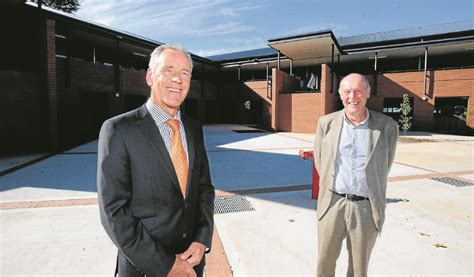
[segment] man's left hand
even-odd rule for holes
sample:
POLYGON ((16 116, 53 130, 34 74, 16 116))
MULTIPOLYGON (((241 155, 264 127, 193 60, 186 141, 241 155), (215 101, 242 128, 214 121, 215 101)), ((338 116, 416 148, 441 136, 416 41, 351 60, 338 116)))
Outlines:
POLYGON ((188 249, 183 253, 178 256, 183 260, 187 260, 188 263, 193 267, 199 264, 201 261, 203 257, 206 247, 206 246, 198 242, 192 242, 188 249))

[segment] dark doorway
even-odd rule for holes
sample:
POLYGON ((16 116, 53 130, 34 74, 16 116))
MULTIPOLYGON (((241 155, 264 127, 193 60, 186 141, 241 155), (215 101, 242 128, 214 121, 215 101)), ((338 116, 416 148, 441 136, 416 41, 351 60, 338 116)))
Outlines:
POLYGON ((433 122, 434 130, 440 132, 454 133, 461 134, 468 134, 469 129, 466 124, 467 111, 468 101, 468 97, 437 97, 435 100, 435 107, 434 111, 433 122))
POLYGON ((80 95, 80 116, 81 120, 80 133, 80 137, 83 142, 89 141, 97 138, 102 124, 109 117, 108 104, 108 93, 82 92, 80 95))

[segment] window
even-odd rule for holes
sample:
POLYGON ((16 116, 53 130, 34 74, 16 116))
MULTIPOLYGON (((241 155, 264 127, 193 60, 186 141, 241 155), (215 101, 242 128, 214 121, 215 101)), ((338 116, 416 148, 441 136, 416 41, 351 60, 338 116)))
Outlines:
MULTIPOLYGON (((401 114, 401 110, 400 106, 404 98, 400 97, 395 97, 393 98, 384 98, 383 109, 383 113, 391 117, 398 122, 398 118, 399 119, 401 114)), ((409 97, 410 101, 410 104, 412 108, 409 115, 413 117, 414 107, 414 99, 413 97, 409 97)))

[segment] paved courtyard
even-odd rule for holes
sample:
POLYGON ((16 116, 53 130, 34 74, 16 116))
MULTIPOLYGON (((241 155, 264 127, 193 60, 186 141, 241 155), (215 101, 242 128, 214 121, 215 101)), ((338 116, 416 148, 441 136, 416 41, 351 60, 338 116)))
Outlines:
MULTIPOLYGON (((314 276, 316 255, 316 201, 310 198, 311 162, 300 160, 297 156, 299 150, 312 148, 313 134, 253 132, 249 127, 233 125, 209 125, 204 128, 213 181, 219 196, 238 195, 255 209, 250 211, 216 214, 217 242, 208 260, 207 275, 221 277, 232 271, 234 276, 314 276)), ((412 133, 399 139, 395 163, 390 174, 388 190, 387 218, 382 235, 377 240, 369 270, 370 275, 472 276, 474 260, 473 248, 474 148, 474 138, 420 133, 412 133), (434 178, 451 177, 460 182, 440 182, 434 178)), ((0 177, 0 276, 111 276, 115 265, 116 249, 100 225, 96 200, 95 173, 97 145, 93 142, 25 166, 0 177)), ((12 158, 0 160, 0 169, 3 173, 19 164, 12 158)), ((343 249, 337 268, 337 275, 345 275, 347 252, 343 249)), ((41 156, 21 157, 21 164, 41 156)))

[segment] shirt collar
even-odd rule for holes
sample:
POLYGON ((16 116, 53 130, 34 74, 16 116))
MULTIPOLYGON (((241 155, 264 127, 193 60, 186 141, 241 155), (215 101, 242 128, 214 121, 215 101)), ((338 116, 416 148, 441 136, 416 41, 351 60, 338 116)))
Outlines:
POLYGON ((360 126, 366 124, 369 118, 369 114, 370 114, 368 109, 366 108, 365 108, 367 115, 365 119, 358 124, 356 125, 352 124, 348 118, 347 117, 345 113, 345 110, 343 113, 345 122, 350 125, 355 127, 360 126))
MULTIPOLYGON (((168 120, 173 119, 169 114, 164 111, 152 101, 151 97, 147 99, 146 106, 146 107, 149 112, 157 125, 165 124, 168 120)), ((180 110, 178 110, 174 118, 175 119, 179 120, 181 123, 181 119, 180 110)))

